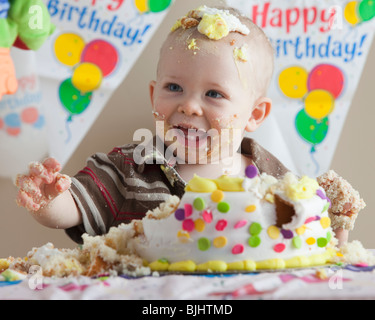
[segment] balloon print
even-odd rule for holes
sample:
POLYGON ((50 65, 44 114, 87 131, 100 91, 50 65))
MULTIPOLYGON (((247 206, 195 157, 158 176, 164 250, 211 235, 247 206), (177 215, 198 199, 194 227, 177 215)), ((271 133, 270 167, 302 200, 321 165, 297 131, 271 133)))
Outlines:
POLYGON ((329 92, 337 99, 341 94, 343 90, 344 86, 344 76, 341 70, 337 67, 333 65, 329 64, 321 64, 312 69, 308 77, 307 85, 309 91, 320 89, 325 90, 329 92))
POLYGON ((91 63, 82 63, 75 68, 72 78, 72 83, 74 87, 83 93, 90 92, 98 89, 102 82, 103 77, 101 69, 97 66, 91 63))
POLYGON ((299 99, 304 97, 307 92, 307 86, 308 72, 303 67, 297 66, 292 66, 282 71, 279 76, 278 80, 280 89, 286 97, 295 99, 299 99))
POLYGON ((114 71, 117 66, 119 59, 119 55, 116 49, 113 45, 108 42, 104 40, 94 40, 86 45, 82 53, 81 62, 91 63, 99 67, 102 73, 103 77, 110 75, 114 71))
POLYGON ((64 65, 72 67, 77 64, 81 61, 81 55, 83 50, 85 46, 85 42, 79 35, 72 33, 66 33, 59 36, 56 40, 54 46, 54 51, 57 59, 64 65))
POLYGON ((328 132, 329 122, 328 118, 324 118, 320 120, 314 119, 308 116, 304 109, 297 114, 295 121, 295 125, 298 132, 301 137, 307 142, 312 145, 311 152, 315 152, 315 146, 321 143, 325 138, 328 132))
POLYGON ((358 11, 358 2, 356 1, 352 1, 348 3, 347 3, 344 10, 344 16, 347 22, 353 25, 353 26, 359 23, 360 21, 360 19, 357 13, 358 11))
POLYGON ((353 26, 355 26, 359 23, 368 21, 374 18, 375 16, 375 1, 373 0, 365 0, 361 1, 351 1, 347 3, 344 9, 344 17, 347 22, 353 26))
POLYGON ((150 12, 155 13, 161 12, 167 9, 171 4, 172 0, 135 0, 135 5, 138 10, 141 14, 150 12))
POLYGON ((331 114, 334 109, 335 100, 331 93, 327 91, 323 90, 314 90, 309 92, 304 101, 306 114, 312 118, 318 120, 326 117, 331 114))
POLYGON ((90 92, 83 93, 74 86, 71 79, 67 79, 60 85, 59 92, 59 96, 62 103, 64 107, 69 113, 68 121, 71 121, 74 115, 78 115, 85 111, 89 105, 91 101, 92 93, 90 92))

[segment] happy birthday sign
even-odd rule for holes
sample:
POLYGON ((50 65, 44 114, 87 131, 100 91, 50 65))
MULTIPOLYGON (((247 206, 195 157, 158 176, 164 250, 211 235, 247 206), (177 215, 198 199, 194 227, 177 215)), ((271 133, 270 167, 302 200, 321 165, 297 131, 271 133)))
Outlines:
POLYGON ((46 120, 48 127, 49 149, 50 155, 56 157, 64 166, 78 145, 100 113, 113 92, 122 82, 161 22, 172 3, 172 0, 78 0, 74 1, 62 0, 44 0, 52 20, 57 27, 55 33, 37 54, 43 95, 42 103, 44 107, 46 120))
POLYGON ((375 27, 375 0, 353 1, 325 0, 310 1, 306 0, 283 1, 237 0, 227 0, 228 5, 237 8, 252 19, 256 24, 264 29, 275 50, 275 71, 269 94, 273 101, 273 110, 265 125, 251 135, 278 157, 292 170, 301 175, 316 176, 328 170, 348 111, 353 97, 356 91, 372 40, 375 27))

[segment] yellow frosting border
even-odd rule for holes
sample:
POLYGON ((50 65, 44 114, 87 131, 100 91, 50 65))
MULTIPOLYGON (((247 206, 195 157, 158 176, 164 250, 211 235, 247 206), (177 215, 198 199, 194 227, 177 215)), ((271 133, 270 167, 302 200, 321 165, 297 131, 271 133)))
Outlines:
POLYGON ((239 271, 275 270, 295 268, 301 268, 325 265, 331 262, 331 258, 337 255, 337 251, 329 247, 324 253, 312 255, 307 257, 305 256, 298 256, 288 259, 281 259, 277 258, 260 261, 246 260, 228 263, 219 260, 209 261, 198 265, 191 260, 181 261, 173 263, 169 263, 166 261, 157 260, 147 265, 152 271, 165 272, 216 272, 239 271))

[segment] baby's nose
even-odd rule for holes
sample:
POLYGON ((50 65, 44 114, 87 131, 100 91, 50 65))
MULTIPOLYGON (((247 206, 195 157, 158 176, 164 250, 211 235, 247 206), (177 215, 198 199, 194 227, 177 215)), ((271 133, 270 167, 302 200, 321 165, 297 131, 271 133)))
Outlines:
POLYGON ((186 99, 183 103, 180 104, 178 108, 178 112, 180 112, 188 116, 201 116, 203 115, 203 111, 201 106, 198 101, 192 98, 188 98, 190 99, 186 99))

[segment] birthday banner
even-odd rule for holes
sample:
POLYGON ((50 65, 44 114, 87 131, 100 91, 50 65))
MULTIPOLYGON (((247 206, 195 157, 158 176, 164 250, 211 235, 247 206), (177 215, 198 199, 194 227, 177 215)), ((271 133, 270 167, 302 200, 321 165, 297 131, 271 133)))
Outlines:
POLYGON ((273 99, 273 109, 269 118, 261 128, 251 136, 281 159, 289 169, 301 175, 318 176, 329 169, 349 109, 360 79, 372 41, 375 28, 375 1, 371 0, 356 1, 330 0, 227 0, 228 5, 237 8, 262 28, 270 39, 275 51, 275 73, 268 96, 273 99))
MULTIPOLYGON (((134 64, 161 22, 172 4, 172 0, 43 0, 56 28, 54 33, 37 53, 38 69, 43 92, 42 103, 44 109, 48 132, 49 146, 49 153, 64 165, 69 159, 106 104, 110 97, 122 82, 134 64)), ((131 113, 131 105, 125 106, 123 117, 131 113)))

